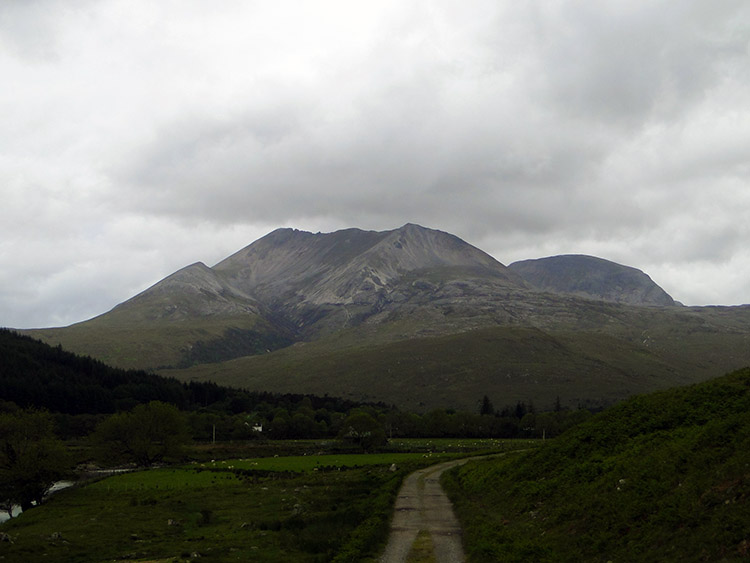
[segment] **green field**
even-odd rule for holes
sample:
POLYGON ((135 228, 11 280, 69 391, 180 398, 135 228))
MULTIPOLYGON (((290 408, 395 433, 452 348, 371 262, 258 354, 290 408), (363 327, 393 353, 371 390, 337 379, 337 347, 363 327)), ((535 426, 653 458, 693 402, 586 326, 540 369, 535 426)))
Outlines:
POLYGON ((0 543, 0 557, 5 561, 46 561, 75 562, 163 560, 170 561, 256 561, 274 562, 361 561, 374 556, 386 538, 394 497, 405 474, 445 458, 444 454, 412 453, 319 455, 225 460, 122 474, 56 493, 48 502, 0 526, 0 530, 13 541, 0 543))
POLYGON ((397 464, 408 462, 435 460, 440 459, 439 454, 415 453, 388 453, 384 454, 338 454, 281 457, 227 460, 217 461, 202 464, 198 466, 209 469, 232 470, 246 470, 304 472, 322 470, 340 470, 374 465, 397 464))

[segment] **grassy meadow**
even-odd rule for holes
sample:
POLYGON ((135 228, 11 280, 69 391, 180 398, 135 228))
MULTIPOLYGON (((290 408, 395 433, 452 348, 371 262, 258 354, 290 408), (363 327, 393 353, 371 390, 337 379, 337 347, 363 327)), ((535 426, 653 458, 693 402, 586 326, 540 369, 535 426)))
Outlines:
POLYGON ((0 557, 7 561, 48 561, 73 562, 158 560, 245 561, 357 561, 379 545, 385 536, 393 500, 405 473, 431 461, 422 454, 382 456, 359 460, 345 456, 337 459, 293 457, 219 462, 176 468, 164 468, 113 476, 88 485, 57 492, 46 504, 9 521, 0 528, 13 541, 0 543, 0 557), (394 458, 400 466, 397 471, 389 471, 394 458))
POLYGON ((269 443, 262 449, 254 445, 244 449, 238 445, 223 451, 241 455, 228 459, 207 459, 206 453, 219 454, 222 450, 199 448, 199 460, 187 464, 116 475, 54 493, 46 503, 0 525, 0 530, 10 541, 0 542, 0 561, 100 562, 109 561, 251 561, 278 562, 355 561, 372 560, 385 542, 395 496, 404 477, 415 469, 474 451, 503 451, 527 445, 529 441, 473 440, 414 440, 395 441, 387 452, 367 454, 341 452, 323 453, 325 443, 310 441, 289 442, 289 450, 306 455, 256 457, 260 453, 283 452, 284 442, 269 443))

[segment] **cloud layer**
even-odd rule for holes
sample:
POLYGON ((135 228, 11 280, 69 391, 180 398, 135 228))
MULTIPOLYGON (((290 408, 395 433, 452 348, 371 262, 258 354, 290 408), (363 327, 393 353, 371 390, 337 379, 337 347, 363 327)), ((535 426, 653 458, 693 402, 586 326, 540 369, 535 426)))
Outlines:
POLYGON ((743 1, 515 2, 334 2, 221 3, 221 8, 193 1, 17 0, 0 7, 0 104, 4 117, 0 135, 0 325, 23 327, 69 324, 102 312, 184 265, 201 259, 210 265, 280 225, 324 231, 353 226, 384 231, 412 221, 456 234, 505 262, 562 253, 593 254, 643 269, 675 298, 689 304, 750 302, 750 156, 750 7, 743 1))

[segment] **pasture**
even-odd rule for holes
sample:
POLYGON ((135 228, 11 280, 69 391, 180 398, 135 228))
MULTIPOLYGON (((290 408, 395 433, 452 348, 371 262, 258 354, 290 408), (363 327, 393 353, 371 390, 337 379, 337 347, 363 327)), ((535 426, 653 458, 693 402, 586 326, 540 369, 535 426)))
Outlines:
POLYGON ((386 537, 393 500, 404 476, 417 468, 442 460, 446 455, 421 453, 340 454, 224 460, 121 474, 55 494, 48 502, 0 526, 10 541, 0 543, 0 558, 10 561, 94 562, 99 561, 243 561, 256 560, 274 562, 361 561, 373 556, 386 537))

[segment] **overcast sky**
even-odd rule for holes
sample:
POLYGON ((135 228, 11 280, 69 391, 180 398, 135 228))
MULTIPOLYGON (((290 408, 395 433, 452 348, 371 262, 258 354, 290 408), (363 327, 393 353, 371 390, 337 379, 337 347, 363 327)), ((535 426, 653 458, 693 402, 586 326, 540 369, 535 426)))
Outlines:
POLYGON ((690 305, 750 303, 750 4, 746 0, 602 1, 356 1, 2 0, 0 14, 0 325, 21 328, 66 325, 100 314, 185 265, 201 260, 210 266, 276 228, 284 226, 326 232, 348 227, 388 231, 409 222, 451 232, 504 262, 567 253, 591 254, 642 269, 676 299, 690 305))

